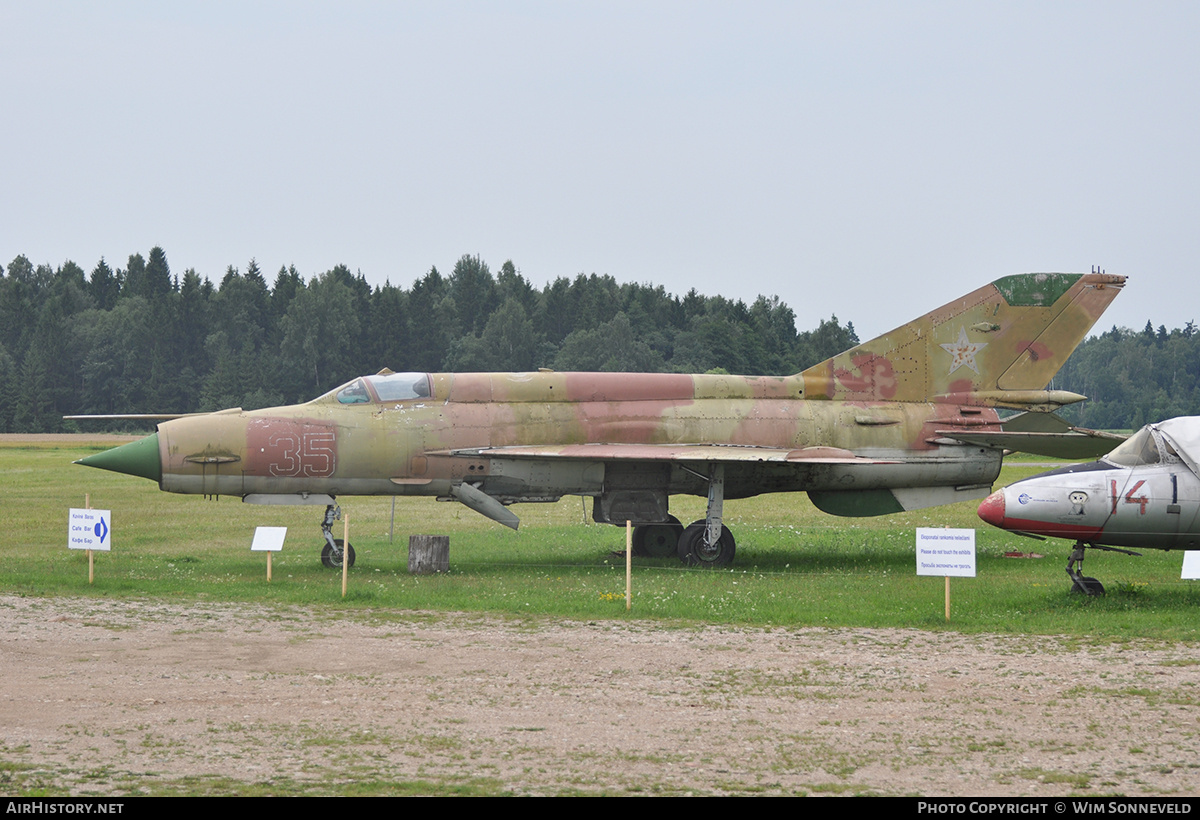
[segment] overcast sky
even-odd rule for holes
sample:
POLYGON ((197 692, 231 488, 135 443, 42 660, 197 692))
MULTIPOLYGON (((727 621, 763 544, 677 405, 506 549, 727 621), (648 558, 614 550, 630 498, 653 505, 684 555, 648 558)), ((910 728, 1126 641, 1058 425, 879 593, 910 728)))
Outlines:
POLYGON ((538 287, 557 277, 589 273, 746 300, 775 293, 795 310, 800 330, 834 314, 868 339, 1004 274, 1032 271, 1089 271, 1094 264, 1132 279, 1098 328, 1200 322, 1200 2, 1002 2, 501 2, 15 2, 0 0, 0 147, 0 265, 23 253, 36 264, 74 261, 90 272, 102 255, 114 268, 160 244, 177 275, 190 267, 213 280, 255 258, 270 282, 283 264, 309 277, 342 262, 372 282, 408 286, 434 265, 447 275, 461 254, 479 254, 495 271, 508 258, 538 287))

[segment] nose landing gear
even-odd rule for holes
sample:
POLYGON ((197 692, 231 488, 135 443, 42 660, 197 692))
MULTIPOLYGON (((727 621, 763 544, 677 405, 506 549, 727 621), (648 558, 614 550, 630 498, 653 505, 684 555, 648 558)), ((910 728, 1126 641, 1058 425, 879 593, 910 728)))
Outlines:
POLYGON ((343 543, 343 539, 334 539, 332 535, 332 526, 334 521, 342 519, 340 506, 331 504, 326 507, 325 514, 321 526, 325 542, 321 552, 321 561, 324 566, 333 569, 341 569, 343 561, 343 545, 348 551, 346 558, 347 567, 353 567, 355 562, 355 552, 352 545, 343 543))
POLYGON ((1067 564, 1066 571, 1073 583, 1072 592, 1098 597, 1106 594, 1105 588, 1096 578, 1082 575, 1082 566, 1086 549, 1091 548, 1114 552, 1118 552, 1133 556, 1140 556, 1140 553, 1118 548, 1085 544, 1083 541, 1076 541, 1067 564))

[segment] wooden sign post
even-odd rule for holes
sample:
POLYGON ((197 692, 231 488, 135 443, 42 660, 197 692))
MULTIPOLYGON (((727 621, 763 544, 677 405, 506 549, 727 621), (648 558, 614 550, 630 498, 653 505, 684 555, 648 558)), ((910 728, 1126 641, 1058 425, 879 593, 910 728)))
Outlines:
POLYGON ((348 514, 343 514, 343 522, 344 526, 342 556, 342 597, 345 597, 347 590, 348 566, 350 547, 350 541, 348 531, 348 514))
POLYGON ((975 529, 929 528, 916 528, 916 558, 918 575, 945 576, 945 619, 950 621, 950 577, 976 577, 975 529))
POLYGON ((111 510, 93 510, 90 505, 90 494, 85 494, 85 508, 73 508, 69 510, 68 539, 68 548, 86 550, 88 558, 88 572, 89 584, 94 583, 94 551, 109 551, 111 543, 111 510))
POLYGON ((272 552, 282 550, 283 543, 286 536, 287 527, 257 527, 251 547, 252 551, 265 551, 267 555, 267 582, 270 583, 272 579, 272 552))
POLYGON ((632 543, 632 522, 627 520, 626 566, 626 605, 627 611, 631 611, 631 565, 632 543))

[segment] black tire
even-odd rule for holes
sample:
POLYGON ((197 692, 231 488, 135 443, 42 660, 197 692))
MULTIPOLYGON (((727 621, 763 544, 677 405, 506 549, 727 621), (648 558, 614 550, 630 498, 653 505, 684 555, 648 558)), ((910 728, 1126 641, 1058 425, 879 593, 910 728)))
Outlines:
POLYGON ((668 516, 668 522, 638 526, 634 528, 632 540, 632 552, 634 556, 649 557, 666 557, 677 554, 679 540, 684 530, 683 526, 675 516, 668 516))
POLYGON ((735 540, 727 527, 722 525, 721 534, 716 545, 707 548, 704 543, 706 524, 704 519, 693 523, 684 529, 678 543, 677 554, 681 561, 690 566, 704 566, 711 567, 728 565, 733 561, 736 550, 735 540))
POLYGON ((1087 576, 1081 576, 1079 580, 1074 583, 1072 588, 1072 592, 1083 594, 1095 597, 1106 595, 1105 587, 1096 578, 1087 576))
MULTIPOLYGON (((341 569, 342 565, 342 551, 343 539, 335 539, 334 543, 337 549, 336 552, 326 543, 323 548, 321 554, 321 562, 325 567, 333 569, 341 569)), ((349 568, 354 566, 356 555, 352 543, 348 548, 347 564, 349 568)))

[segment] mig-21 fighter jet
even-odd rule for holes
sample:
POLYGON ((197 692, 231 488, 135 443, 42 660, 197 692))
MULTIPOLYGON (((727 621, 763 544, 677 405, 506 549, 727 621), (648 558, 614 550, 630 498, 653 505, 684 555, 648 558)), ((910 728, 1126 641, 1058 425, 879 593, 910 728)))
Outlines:
POLYGON ((1125 277, 1096 272, 1027 274, 1003 277, 875 339, 791 376, 690 375, 667 373, 429 373, 384 371, 346 383, 305 404, 248 411, 239 409, 165 419, 149 437, 79 460, 81 464, 148 478, 170 493, 237 496, 250 503, 324 505, 324 562, 340 566, 342 545, 330 532, 342 496, 428 496, 457 501, 514 530, 519 522, 510 504, 555 501, 566 495, 590 496, 596 522, 634 525, 635 548, 642 554, 674 554, 690 565, 725 565, 734 559, 735 538, 722 522, 724 501, 768 493, 805 491, 820 510, 842 516, 872 516, 986 497, 990 492, 1006 449, 1099 454, 1088 436, 1045 421, 1054 409, 1084 397, 1045 387, 1124 285, 1125 277), (670 513, 670 498, 679 493, 707 498, 706 515, 686 527, 670 513), (1002 425, 997 408, 1026 411, 1002 425))

